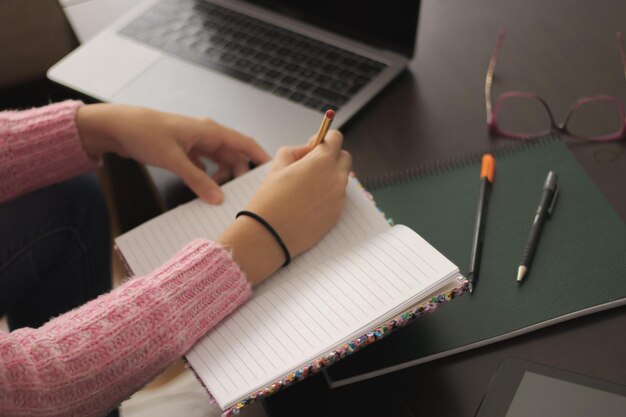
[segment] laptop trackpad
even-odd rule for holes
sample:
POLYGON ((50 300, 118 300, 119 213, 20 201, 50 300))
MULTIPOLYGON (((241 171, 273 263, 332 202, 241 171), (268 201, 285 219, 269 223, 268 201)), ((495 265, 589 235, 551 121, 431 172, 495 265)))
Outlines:
POLYGON ((279 146, 303 144, 309 136, 315 133, 321 119, 321 114, 305 107, 274 96, 267 92, 259 90, 232 78, 189 64, 165 57, 113 96, 115 102, 139 105, 165 111, 195 116, 209 117, 222 124, 248 134, 260 143, 272 155, 279 146))

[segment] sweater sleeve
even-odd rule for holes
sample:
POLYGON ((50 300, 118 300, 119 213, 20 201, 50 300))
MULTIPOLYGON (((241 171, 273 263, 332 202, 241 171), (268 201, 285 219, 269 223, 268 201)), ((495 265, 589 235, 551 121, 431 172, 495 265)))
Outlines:
POLYGON ((89 157, 83 150, 76 124, 76 111, 83 104, 78 101, 67 101, 24 111, 8 111, 0 112, 0 202, 5 201, 34 190, 94 170, 101 161, 89 157))
POLYGON ((38 329, 23 328, 10 333, 0 332, 0 415, 25 416, 95 416, 105 414, 148 382, 190 349, 197 340, 249 298, 251 291, 249 284, 229 253, 218 244, 204 240, 195 240, 167 263, 149 275, 133 278, 114 290, 80 307, 54 319, 38 329))

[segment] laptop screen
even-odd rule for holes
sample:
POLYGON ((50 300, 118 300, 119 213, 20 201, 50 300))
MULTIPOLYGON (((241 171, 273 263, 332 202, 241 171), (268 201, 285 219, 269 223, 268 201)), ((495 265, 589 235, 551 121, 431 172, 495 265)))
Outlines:
POLYGON ((365 43, 371 44, 392 50, 408 57, 412 57, 414 52, 420 0, 389 0, 385 2, 377 0, 249 0, 249 1, 292 16, 365 43))

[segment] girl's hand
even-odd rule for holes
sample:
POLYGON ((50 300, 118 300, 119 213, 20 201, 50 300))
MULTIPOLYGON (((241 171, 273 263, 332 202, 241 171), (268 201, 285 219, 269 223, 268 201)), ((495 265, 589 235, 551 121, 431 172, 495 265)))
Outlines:
MULTIPOLYGON (((281 148, 273 161, 268 174, 246 208, 265 219, 279 234, 293 257, 311 248, 336 224, 344 206, 346 196, 345 191, 352 163, 351 154, 341 149, 343 138, 339 131, 330 131, 326 137, 325 142, 310 150, 309 145, 281 148)), ((257 284, 279 268, 285 260, 282 250, 269 232, 255 220, 242 215, 230 226, 218 240, 222 244, 233 248, 233 256, 252 284, 257 284)))
POLYGON ((79 107, 76 121, 84 149, 91 157, 97 157, 106 152, 114 152, 121 156, 132 158, 142 163, 163 167, 177 174, 200 198, 207 202, 217 204, 223 200, 223 195, 218 183, 231 177, 240 175, 249 170, 249 161, 260 165, 271 158, 253 139, 205 118, 196 118, 177 115, 136 107, 114 104, 96 104, 79 107), (205 156, 217 163, 219 168, 212 179, 205 171, 199 156, 205 156))

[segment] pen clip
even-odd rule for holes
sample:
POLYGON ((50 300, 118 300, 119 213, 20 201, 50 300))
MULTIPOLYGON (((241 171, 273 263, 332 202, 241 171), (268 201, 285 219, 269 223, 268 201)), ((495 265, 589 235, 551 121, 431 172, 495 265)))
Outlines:
POLYGON ((549 207, 547 211, 548 216, 551 216, 554 209, 557 198, 559 193, 559 188, 561 188, 557 185, 556 184, 556 188, 552 197, 552 200, 549 207))

